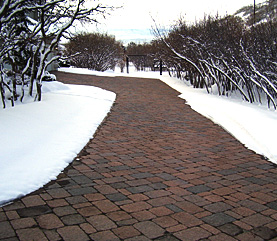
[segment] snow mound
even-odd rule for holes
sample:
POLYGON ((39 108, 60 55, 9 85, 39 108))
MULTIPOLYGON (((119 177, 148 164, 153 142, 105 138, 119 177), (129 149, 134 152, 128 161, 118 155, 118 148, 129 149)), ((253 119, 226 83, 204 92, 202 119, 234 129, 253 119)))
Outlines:
POLYGON ((42 88, 42 92, 44 93, 57 91, 66 90, 70 90, 70 87, 60 82, 56 81, 51 81, 53 82, 43 82, 42 88))
POLYGON ((43 101, 19 105, 13 108, 0 109, 0 131, 1 135, 0 142, 0 151, 1 155, 0 162, 0 205, 14 199, 25 195, 38 189, 50 181, 55 179, 59 174, 76 156, 93 136, 97 128, 101 123, 109 111, 115 99, 116 95, 112 92, 95 87, 89 86, 66 85, 59 82, 54 81, 52 82, 43 82, 43 101))

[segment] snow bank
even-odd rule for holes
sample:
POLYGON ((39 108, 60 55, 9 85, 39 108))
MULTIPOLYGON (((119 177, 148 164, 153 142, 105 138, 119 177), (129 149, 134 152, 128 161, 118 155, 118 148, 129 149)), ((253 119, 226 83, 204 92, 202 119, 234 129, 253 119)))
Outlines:
POLYGON ((277 129, 277 111, 272 109, 268 109, 267 106, 254 103, 250 104, 249 102, 243 101, 240 97, 232 96, 234 97, 229 97, 207 94, 206 90, 202 89, 196 89, 187 85, 182 81, 174 78, 166 77, 162 77, 163 82, 164 82, 181 93, 180 97, 186 100, 188 105, 190 105, 193 109, 222 127, 230 133, 248 148, 264 156, 277 165, 277 147, 276 143, 277 129))
POLYGON ((43 82, 43 101, 18 105, 14 108, 0 109, 0 156, 0 204, 24 195, 36 190, 57 177, 62 170, 71 162, 86 144, 93 135, 97 128, 109 111, 115 99, 115 94, 95 87, 75 85, 66 85, 56 82, 43 82))

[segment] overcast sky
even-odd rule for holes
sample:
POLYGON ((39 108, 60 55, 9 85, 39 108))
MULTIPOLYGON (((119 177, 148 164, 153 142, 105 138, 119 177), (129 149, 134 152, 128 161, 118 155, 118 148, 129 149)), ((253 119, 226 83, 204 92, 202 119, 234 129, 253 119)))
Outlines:
MULTIPOLYGON (((150 32, 151 27, 153 24, 153 17, 157 23, 162 26, 168 26, 172 24, 182 16, 184 20, 191 22, 202 19, 206 13, 207 14, 216 15, 217 13, 220 15, 232 14, 242 7, 248 5, 253 4, 255 0, 103 0, 99 0, 102 4, 106 4, 109 6, 122 7, 113 11, 106 19, 101 21, 102 24, 98 26, 98 30, 115 35, 118 40, 122 40, 125 42, 134 41, 139 42, 148 41, 153 37, 150 32)), ((256 0, 256 4, 265 1, 263 0, 256 0)))

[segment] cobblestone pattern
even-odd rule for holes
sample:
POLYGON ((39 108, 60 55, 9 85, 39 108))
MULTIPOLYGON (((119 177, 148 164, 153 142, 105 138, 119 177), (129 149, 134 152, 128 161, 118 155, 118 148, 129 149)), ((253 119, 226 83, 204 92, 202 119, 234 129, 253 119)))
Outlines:
POLYGON ((37 191, 10 204, 0 208, 0 240, 52 240, 80 241, 85 240, 139 240, 143 241, 152 240, 225 240, 277 240, 277 171, 276 166, 246 148, 221 128, 192 110, 183 100, 177 97, 178 93, 158 80, 116 77, 100 77, 57 73, 58 80, 68 83, 94 85, 116 92, 117 99, 112 111, 98 130, 95 136, 66 170, 54 181, 37 191))

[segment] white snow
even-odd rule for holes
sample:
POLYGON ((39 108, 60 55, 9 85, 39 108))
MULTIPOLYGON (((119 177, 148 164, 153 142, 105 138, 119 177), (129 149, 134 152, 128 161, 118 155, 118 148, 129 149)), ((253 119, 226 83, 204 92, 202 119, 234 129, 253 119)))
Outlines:
POLYGON ((115 99, 115 94, 96 87, 73 85, 66 85, 56 81, 54 82, 43 82, 43 100, 40 102, 29 102, 25 104, 16 105, 14 108, 0 109, 0 172, 0 204, 24 195, 36 190, 56 178, 59 174, 76 156, 82 149, 93 135, 97 128, 109 111, 115 99))
POLYGON ((272 109, 268 109, 266 105, 255 104, 244 101, 235 95, 230 97, 207 94, 206 90, 196 89, 190 86, 188 86, 181 80, 166 77, 161 79, 167 84, 181 93, 183 93, 178 97, 185 99, 188 105, 197 112, 210 119, 215 123, 221 126, 249 149, 268 158, 273 163, 277 164, 277 146, 276 142, 277 130, 277 111, 272 109))
MULTIPOLYGON (((28 101, 13 108, 0 109, 0 194, 0 204, 29 193, 36 190, 57 177, 60 172, 72 161, 93 135, 98 126, 109 111, 115 99, 114 93, 90 86, 67 85, 56 82, 44 82, 43 87, 43 100, 39 102, 32 102, 28 101)), ((234 136, 248 148, 267 157, 272 163, 277 163, 277 151, 275 139, 277 135, 277 111, 273 110, 261 105, 244 102, 234 96, 230 98, 207 94, 204 90, 192 88, 182 81, 168 76, 165 71, 161 77, 158 72, 136 72, 131 65, 130 75, 119 71, 98 72, 85 69, 69 68, 62 68, 58 70, 67 72, 107 76, 129 76, 161 79, 165 83, 181 93, 180 97, 186 99, 187 103, 195 110, 220 125, 234 136)))

